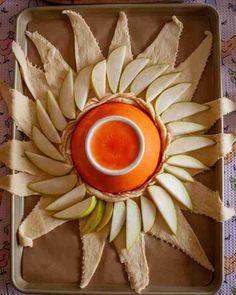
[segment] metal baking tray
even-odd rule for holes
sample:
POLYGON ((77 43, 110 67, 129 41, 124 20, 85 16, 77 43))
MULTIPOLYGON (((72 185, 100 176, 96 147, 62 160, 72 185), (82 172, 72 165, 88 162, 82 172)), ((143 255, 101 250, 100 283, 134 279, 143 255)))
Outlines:
MULTIPOLYGON (((24 32, 28 28, 29 24, 36 30, 38 25, 45 21, 52 25, 55 20, 63 21, 55 32, 55 40, 62 37, 64 24, 69 25, 69 21, 60 12, 65 9, 71 9, 77 11, 90 20, 95 16, 99 19, 101 26, 105 19, 114 17, 112 21, 115 25, 115 17, 120 10, 127 12, 132 29, 131 34, 136 32, 137 40, 140 23, 136 21, 141 16, 150 16, 163 22, 170 20, 173 14, 180 18, 188 28, 187 32, 183 37, 190 45, 184 47, 180 40, 180 47, 185 48, 185 57, 191 52, 189 46, 197 47, 198 43, 193 45, 195 36, 206 26, 213 32, 213 48, 212 55, 207 65, 208 69, 201 80, 195 97, 202 102, 220 97, 222 96, 221 73, 220 44, 220 25, 218 13, 210 6, 205 5, 175 4, 151 4, 147 5, 141 4, 116 4, 112 5, 54 6, 53 7, 31 8, 25 10, 21 12, 17 19, 16 40, 27 54, 31 54, 24 32)), ((11 258, 12 281, 15 287, 19 290, 24 293, 79 294, 133 294, 127 282, 122 284, 108 283, 93 281, 88 288, 81 290, 76 282, 36 282, 28 281, 24 278, 22 262, 23 256, 23 249, 19 245, 17 239, 17 230, 21 221, 25 214, 25 207, 27 207, 27 201, 16 196, 12 196, 11 222, 12 224, 12 260, 11 258)), ((184 284, 169 281, 166 277, 163 282, 156 278, 159 272, 152 268, 151 273, 151 280, 149 285, 141 294, 214 294, 221 286, 223 279, 223 224, 211 221, 209 228, 212 234, 209 244, 208 255, 210 254, 215 270, 214 274, 203 283, 190 283, 196 272, 194 268, 179 269, 178 272, 189 272, 189 281, 184 284)), ((218 189, 223 199, 223 160, 216 165, 214 171, 209 175, 212 188, 218 189)), ((16 62, 15 67, 15 80, 14 87, 21 91, 25 88, 22 82, 18 66, 16 62)), ((178 265, 174 265, 167 257, 163 258, 167 269, 171 270, 178 269, 178 265)), ((214 132, 223 132, 222 121, 221 119, 214 128, 214 132)), ((13 138, 20 139, 21 135, 14 125, 13 132, 13 138)), ((193 230, 197 231, 197 235, 201 235, 202 226, 195 226, 193 230)), ((134 42, 134 54, 138 49, 134 42)), ((154 29, 153 24, 145 29, 154 29)), ((178 251, 168 246, 170 249, 167 251, 178 251)), ((209 241, 200 241, 207 245, 209 241)), ((65 53, 65 48, 62 48, 62 54, 65 53)), ((95 37, 97 28, 92 27, 95 32, 95 37)), ((200 180, 205 181, 203 176, 200 180)), ((104 38, 104 33, 100 39, 104 38)), ((74 40, 71 35, 70 40, 74 40)), ((205 218, 200 216, 195 218, 205 218)), ((160 248, 159 255, 162 253, 160 248)), ((68 40, 67 36, 63 36, 68 40)))

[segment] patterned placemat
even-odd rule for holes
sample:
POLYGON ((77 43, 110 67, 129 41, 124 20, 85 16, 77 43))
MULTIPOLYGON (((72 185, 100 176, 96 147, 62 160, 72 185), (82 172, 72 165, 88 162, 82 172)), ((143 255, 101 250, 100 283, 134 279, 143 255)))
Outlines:
MULTIPOLYGON (((223 75, 224 95, 236 101, 236 0, 193 0, 187 2, 196 3, 206 3, 215 6, 219 12, 221 17, 222 38, 222 53, 223 75)), ((0 0, 0 79, 12 84, 13 82, 14 70, 13 66, 14 62, 11 49, 11 43, 15 35, 15 27, 16 15, 23 9, 27 7, 40 6, 46 5, 45 1, 37 0, 0 0)), ((6 193, 0 191, 0 295, 11 294, 21 294, 13 288, 10 283, 10 262, 9 258, 10 254, 10 200, 6 193)), ((225 223, 225 278, 223 287, 218 294, 230 295, 231 294, 236 294, 236 217, 225 223)), ((225 158, 225 202, 228 206, 236 208, 236 145, 234 145, 234 151, 225 158)), ((5 142, 11 137, 11 122, 4 103, 0 100, 0 144, 5 142)), ((224 128, 225 132, 231 132, 236 129, 236 114, 234 113, 225 117, 224 128)), ((7 171, 6 167, 0 163, 0 175, 5 175, 7 171)))

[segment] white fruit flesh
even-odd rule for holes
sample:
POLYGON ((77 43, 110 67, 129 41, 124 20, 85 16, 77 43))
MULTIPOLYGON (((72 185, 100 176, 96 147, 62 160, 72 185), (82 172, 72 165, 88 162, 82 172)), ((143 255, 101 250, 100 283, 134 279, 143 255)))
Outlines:
POLYGON ((180 122, 172 122, 166 125, 168 131, 172 136, 176 136, 188 134, 194 133, 206 130, 207 128, 207 127, 201 124, 189 122, 184 122, 178 121, 180 122))
POLYGON ((181 73, 182 72, 177 72, 175 73, 170 73, 159 77, 154 81, 152 83, 147 89, 146 96, 146 101, 149 102, 150 102, 163 92, 166 88, 174 82, 181 73))
POLYGON ((126 53, 126 46, 121 46, 112 51, 109 56, 107 60, 107 78, 110 88, 113 93, 116 93, 118 87, 121 74, 123 66, 126 53))
POLYGON ((144 90, 158 77, 167 70, 168 66, 169 65, 154 65, 156 66, 152 66, 145 69, 136 76, 131 85, 130 92, 137 96, 138 95, 144 90))
POLYGON ((62 210, 71 206, 83 200, 84 197, 86 193, 86 188, 84 184, 80 184, 82 185, 76 187, 64 195, 57 199, 46 208, 47 210, 52 211, 57 211, 62 210))
POLYGON ((75 175, 68 175, 64 176, 58 177, 29 184, 28 186, 31 190, 47 195, 59 195, 64 194, 71 190, 76 184, 77 180, 77 176, 75 175))
POLYGON ((121 92, 125 92, 129 86, 135 78, 145 67, 148 64, 149 60, 150 59, 141 58, 140 59, 136 59, 130 62, 125 68, 121 76, 119 87, 119 91, 121 92))
POLYGON ((185 182, 193 182, 194 180, 189 172, 182 168, 174 166, 166 165, 165 163, 164 168, 164 172, 165 172, 169 173, 173 175, 179 179, 185 182))
POLYGON ((75 204, 72 206, 53 215, 56 218, 60 219, 69 220, 78 219, 84 217, 88 215, 95 209, 97 201, 95 197, 93 196, 75 204))
POLYGON ((143 196, 142 195, 140 199, 141 201, 141 208, 142 218, 143 228, 144 232, 148 232, 152 227, 154 224, 156 216, 156 208, 153 202, 147 198, 143 196))
POLYGON ((106 202, 106 206, 104 214, 97 228, 96 229, 97 233, 98 232, 104 228, 109 222, 112 216, 113 212, 113 203, 111 202, 106 202))
POLYGON ((203 163, 197 159, 191 156, 185 155, 178 155, 170 157, 169 157, 166 162, 167 164, 176 166, 181 167, 188 168, 205 170, 209 170, 209 168, 203 163))
POLYGON ((140 234, 141 230, 141 213, 138 205, 134 200, 130 199, 128 199, 126 203, 126 249, 130 250, 133 245, 134 245, 138 238, 140 234))
POLYGON ((155 104, 155 110, 158 115, 162 114, 166 109, 167 109, 180 98, 183 93, 191 86, 191 83, 182 83, 175 85, 164 90, 157 98, 155 104))
POLYGON ((192 208, 192 202, 190 197, 185 187, 181 181, 174 176, 168 173, 163 173, 156 176, 156 178, 157 182, 170 194, 178 201, 183 205, 189 209, 191 210, 192 208))
POLYGON ((72 167, 71 165, 58 161, 55 160, 42 155, 37 154, 32 152, 28 152, 26 151, 25 153, 26 155, 33 164, 43 171, 51 175, 56 176, 61 176, 67 174, 71 171, 72 167))
POLYGON ((171 197, 164 189, 159 186, 149 186, 147 190, 152 199, 165 221, 172 233, 175 234, 177 233, 177 217, 175 207, 173 201, 171 197))
POLYGON ((91 78, 92 85, 95 92, 98 98, 100 98, 105 95, 106 89, 106 60, 103 60, 95 65, 92 71, 91 78))
POLYGON ((126 209, 125 204, 122 200, 121 202, 115 202, 114 205, 113 213, 112 217, 110 235, 109 240, 110 242, 114 240, 121 230, 124 224, 126 216, 126 209))

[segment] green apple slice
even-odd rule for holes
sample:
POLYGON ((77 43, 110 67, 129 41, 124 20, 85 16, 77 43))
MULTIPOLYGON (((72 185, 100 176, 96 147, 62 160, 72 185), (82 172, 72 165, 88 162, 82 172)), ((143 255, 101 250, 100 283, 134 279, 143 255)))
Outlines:
POLYGON ((111 243, 119 233, 121 230, 124 224, 126 216, 126 207, 124 202, 122 201, 118 202, 116 202, 114 203, 113 216, 112 214, 111 228, 109 240, 111 243))
POLYGON ((149 59, 145 58, 139 58, 141 59, 136 59, 130 62, 125 68, 122 74, 120 79, 119 90, 121 92, 125 92, 126 90, 138 74, 145 68, 149 61, 149 59))
POLYGON ((155 110, 158 115, 162 114, 166 109, 167 109, 180 98, 183 93, 191 86, 191 83, 179 83, 164 90, 157 98, 155 104, 155 110))
POLYGON ((60 91, 59 98, 59 102, 60 108, 65 117, 69 119, 74 119, 76 115, 75 107, 74 94, 74 81, 73 74, 71 70, 69 70, 66 75, 62 84, 60 91))
POLYGON ((110 88, 113 93, 116 93, 118 88, 120 78, 122 70, 124 63, 126 52, 126 46, 121 46, 112 51, 109 56, 107 60, 107 77, 109 85, 110 88))
POLYGON ((166 111, 162 113, 161 118, 164 123, 167 123, 183 119, 184 118, 191 116, 200 112, 207 111, 205 110, 209 109, 209 106, 192 102, 177 102, 169 107, 166 111))
POLYGON ((75 102, 79 110, 83 110, 87 100, 90 87, 91 75, 93 67, 94 66, 90 65, 81 70, 78 74, 75 80, 74 88, 74 92, 75 102))
POLYGON ((141 197, 141 210, 142 216, 143 228, 144 232, 148 232, 152 227, 154 224, 156 216, 156 207, 153 202, 146 197, 142 196, 141 197))
POLYGON ((75 204, 72 206, 54 214, 53 217, 60 219, 67 220, 72 220, 82 218, 92 213, 92 212, 95 208, 97 203, 97 200, 95 196, 92 196, 80 202, 75 204))
POLYGON ((201 124, 191 122, 187 122, 175 121, 177 122, 172 122, 167 124, 166 126, 169 133, 173 136, 177 136, 194 133, 206 130, 207 128, 207 127, 201 124))
POLYGON ((95 230, 95 229, 100 222, 103 216, 105 208, 105 202, 101 200, 98 200, 97 204, 95 209, 88 218, 84 226, 81 230, 81 235, 84 235, 89 233, 95 230))
POLYGON ((128 199, 126 203, 126 249, 130 250, 135 243, 139 237, 141 230, 141 225, 142 221, 141 214, 138 204, 133 200, 132 199, 128 199))
POLYGON ((215 142, 214 140, 204 136, 188 136, 184 137, 178 138, 172 142, 171 143, 169 148, 167 152, 168 156, 180 154, 185 153, 196 150, 201 149, 206 147, 211 146, 215 144, 215 142))
POLYGON ((59 144, 60 142, 61 144, 61 139, 49 116, 44 108, 42 104, 39 100, 36 100, 36 111, 39 124, 41 129, 46 136, 51 142, 59 144))
POLYGON ((47 106, 48 112, 53 124, 57 130, 62 131, 64 130, 67 124, 67 122, 60 108, 56 99, 50 90, 49 92, 48 90, 47 102, 47 106))
POLYGON ((64 195, 57 199, 46 208, 49 211, 59 211, 69 207, 83 200, 84 197, 86 193, 86 188, 84 184, 81 184, 70 191, 64 195))
POLYGON ((73 175, 69 175, 58 177, 53 178, 33 183, 31 183, 27 186, 32 190, 46 195, 59 195, 64 194, 71 190, 76 184, 77 180, 77 175, 71 174, 73 175))
POLYGON ((70 165, 69 164, 58 161, 55 160, 42 155, 40 155, 36 153, 26 151, 25 153, 26 155, 33 164, 43 171, 51 175, 56 176, 61 176, 67 174, 71 171, 73 167, 70 165))
POLYGON ((189 172, 182 168, 174 166, 172 166, 165 164, 164 167, 164 171, 168 173, 173 175, 179 179, 185 182, 193 182, 194 180, 189 172))
POLYGON ((173 73, 170 73, 163 75, 159 77, 154 81, 152 83, 147 89, 146 96, 146 100, 147 102, 151 102, 154 99, 159 95, 169 86, 180 76, 181 72, 177 72, 173 73))
POLYGON ((163 173, 156 176, 156 178, 157 182, 170 194, 178 201, 187 208, 191 210, 192 210, 192 202, 190 197, 185 187, 181 181, 177 178, 174 176, 168 173, 163 173))
POLYGON ((113 203, 111 202, 106 202, 106 206, 104 214, 101 221, 100 222, 97 228, 96 229, 97 233, 98 232, 104 228, 109 222, 112 217, 113 211, 113 203))
POLYGON ((32 139, 36 147, 43 153, 53 159, 64 162, 65 160, 63 157, 56 148, 47 138, 36 126, 33 126, 32 131, 32 139))
POLYGON ((203 163, 197 159, 191 156, 187 155, 174 155, 176 156, 169 157, 166 162, 167 164, 176 166, 185 168, 198 169, 205 170, 209 170, 209 167, 208 167, 203 163))
POLYGON ((167 69, 169 65, 162 64, 160 65, 155 65, 147 68, 140 72, 133 81, 131 85, 130 92, 137 96, 138 95, 144 90, 158 77, 167 70, 167 69))
POLYGON ((91 82, 94 90, 98 98, 100 98, 104 96, 106 91, 106 60, 103 60, 95 65, 92 71, 91 78, 91 82))
POLYGON ((159 186, 149 186, 147 190, 152 199, 166 223, 173 234, 177 234, 177 217, 175 208, 174 203, 171 197, 164 189, 159 186))

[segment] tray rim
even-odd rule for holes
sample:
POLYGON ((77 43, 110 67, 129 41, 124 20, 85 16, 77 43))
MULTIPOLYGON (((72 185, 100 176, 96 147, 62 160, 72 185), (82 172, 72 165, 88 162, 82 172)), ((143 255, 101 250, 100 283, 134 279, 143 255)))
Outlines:
MULTIPOLYGON (((35 11, 56 11, 68 9, 76 10, 111 9, 139 9, 149 7, 163 9, 190 9, 194 7, 196 9, 205 9, 216 18, 217 37, 215 41, 216 45, 217 61, 217 75, 218 85, 216 86, 218 94, 222 97, 222 77, 220 51, 221 53, 220 33, 221 35, 220 18, 218 11, 210 5, 204 4, 171 3, 161 4, 156 3, 152 4, 94 4, 86 5, 82 4, 78 5, 61 5, 25 8, 18 14, 16 22, 16 42, 19 42, 19 29, 21 21, 25 14, 34 12, 35 11)), ((59 294, 82 294, 86 295, 95 294, 101 294, 100 291, 92 290, 80 289, 77 284, 65 283, 66 284, 50 283, 46 284, 36 283, 30 283, 25 281, 22 277, 22 275, 17 279, 15 271, 16 262, 14 254, 17 246, 21 254, 20 261, 22 257, 23 248, 18 246, 16 235, 17 229, 14 216, 15 210, 15 198, 20 198, 12 194, 11 203, 11 246, 11 280, 14 287, 21 292, 28 293, 42 293, 55 294, 55 290, 59 294), (54 289, 53 286, 72 286, 76 289, 54 289), (35 286, 50 285, 51 289, 37 287, 35 286)), ((224 240, 224 223, 219 223, 218 226, 219 233, 220 253, 220 270, 219 277, 215 283, 210 282, 209 285, 200 287, 176 287, 177 291, 173 290, 173 286, 169 291, 164 287, 158 287, 159 291, 147 291, 143 290, 142 294, 151 295, 151 294, 180 295, 189 294, 193 295, 202 294, 214 294, 221 288, 223 281, 224 240)), ((219 187, 219 192, 223 201, 224 199, 224 164, 222 159, 219 160, 219 177, 221 180, 219 187)), ((15 61, 14 70, 14 88, 20 90, 19 83, 20 78, 20 73, 17 61, 15 61)), ((103 294, 128 294, 135 294, 130 288, 130 291, 109 291, 111 290, 102 291, 103 294)), ((19 132, 14 123, 13 128, 13 139, 19 139, 19 132)), ((221 118, 218 125, 217 132, 223 132, 223 119, 221 118)))

